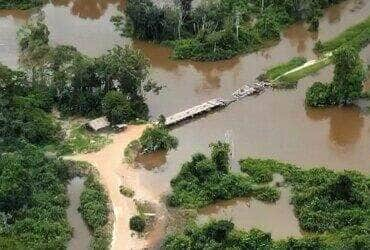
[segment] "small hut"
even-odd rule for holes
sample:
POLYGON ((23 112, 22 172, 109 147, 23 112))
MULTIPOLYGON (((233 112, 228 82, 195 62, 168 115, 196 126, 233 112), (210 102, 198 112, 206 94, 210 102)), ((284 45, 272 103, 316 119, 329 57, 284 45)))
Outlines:
POLYGON ((105 129, 110 126, 110 122, 108 120, 106 116, 102 117, 92 120, 87 123, 87 127, 96 132, 101 130, 105 129))

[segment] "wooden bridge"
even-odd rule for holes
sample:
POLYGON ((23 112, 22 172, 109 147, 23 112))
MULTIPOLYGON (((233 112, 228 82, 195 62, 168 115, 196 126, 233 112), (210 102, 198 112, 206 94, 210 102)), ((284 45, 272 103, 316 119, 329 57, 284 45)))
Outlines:
POLYGON ((264 82, 259 83, 255 83, 250 85, 246 85, 236 91, 232 94, 233 98, 231 101, 225 100, 221 98, 213 99, 206 102, 175 114, 166 118, 165 125, 168 126, 174 125, 182 121, 192 118, 197 115, 204 113, 209 112, 214 109, 222 107, 225 107, 232 102, 236 101, 247 96, 259 94, 266 88, 271 84, 264 82))
POLYGON ((224 107, 228 105, 228 101, 219 98, 217 99, 213 99, 206 102, 200 105, 195 106, 186 110, 180 112, 166 118, 165 124, 166 126, 170 126, 178 123, 185 120, 193 117, 200 114, 211 111, 212 110, 219 107, 224 107))

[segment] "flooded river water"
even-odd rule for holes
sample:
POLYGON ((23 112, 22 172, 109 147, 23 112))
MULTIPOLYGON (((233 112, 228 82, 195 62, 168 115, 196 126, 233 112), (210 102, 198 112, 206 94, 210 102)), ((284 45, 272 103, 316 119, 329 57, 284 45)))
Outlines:
POLYGON ((91 236, 88 228, 84 222, 78 210, 80 203, 80 197, 84 187, 84 178, 76 177, 71 179, 68 186, 68 195, 70 204, 67 210, 67 217, 71 227, 73 231, 73 237, 69 242, 67 248, 69 250, 85 250, 89 249, 89 247, 91 236))
MULTIPOLYGON (((331 81, 333 68, 329 67, 316 74, 301 80, 295 90, 268 90, 260 96, 247 98, 233 104, 220 112, 216 112, 173 129, 173 134, 179 138, 180 144, 177 151, 151 156, 151 159, 141 159, 141 163, 144 167, 139 169, 143 186, 155 193, 167 193, 170 189, 169 182, 178 172, 181 163, 189 159, 190 155, 197 151, 207 153, 209 143, 227 137, 232 144, 234 169, 238 168, 236 161, 246 156, 272 158, 293 163, 306 168, 319 165, 338 170, 353 169, 370 174, 370 117, 355 107, 318 109, 305 108, 304 99, 306 90, 314 81, 331 81)), ((312 50, 316 41, 329 39, 353 25, 367 18, 370 12, 370 1, 350 0, 334 6, 326 11, 320 23, 319 33, 308 32, 306 26, 302 24, 293 25, 284 31, 281 41, 272 47, 256 53, 240 56, 228 61, 209 63, 169 60, 170 49, 157 45, 121 38, 108 19, 124 6, 124 2, 112 0, 55 0, 43 7, 45 18, 51 33, 51 43, 56 44, 68 44, 76 46, 82 52, 92 56, 100 55, 116 44, 131 44, 136 48, 140 49, 149 57, 152 66, 151 75, 154 80, 167 86, 159 95, 151 94, 147 97, 152 117, 156 118, 160 114, 168 115, 216 97, 230 98, 233 91, 252 81, 268 67, 288 60, 295 56, 304 56, 311 59, 316 57, 312 50)), ((252 201, 248 208, 242 200, 236 200, 215 205, 209 209, 209 214, 224 213, 230 214, 239 221, 253 221, 263 229, 270 230, 277 238, 298 234, 298 228, 292 212, 281 213, 280 203, 270 206, 252 201), (291 228, 284 232, 268 225, 285 221, 291 222, 284 225, 291 228)), ((17 47, 15 37, 17 28, 33 13, 20 11, 0 11, 0 62, 13 67, 17 66, 17 47)), ((370 45, 362 51, 361 56, 366 63, 370 65, 370 45)), ((290 211, 288 197, 283 194, 283 207, 290 211)), ((240 226, 251 224, 241 222, 240 226)))

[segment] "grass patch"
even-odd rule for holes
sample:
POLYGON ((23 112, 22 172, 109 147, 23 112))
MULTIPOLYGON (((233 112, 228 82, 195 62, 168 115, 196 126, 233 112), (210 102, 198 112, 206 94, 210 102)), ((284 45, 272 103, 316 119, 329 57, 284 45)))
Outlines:
POLYGON ((364 21, 351 27, 345 31, 335 38, 331 40, 324 42, 318 42, 315 46, 315 50, 321 53, 333 51, 338 48, 344 45, 350 45, 354 47, 359 48, 366 46, 370 41, 370 16, 364 21))
POLYGON ((302 65, 307 62, 307 59, 302 57, 295 57, 288 62, 280 64, 267 70, 265 74, 265 78, 268 80, 273 80, 287 72, 302 65))
POLYGON ((79 124, 74 124, 76 125, 72 125, 69 136, 62 144, 60 147, 61 154, 67 154, 86 153, 98 151, 111 142, 111 140, 108 135, 103 135, 96 133, 88 131, 84 126, 79 124))
POLYGON ((273 83, 273 87, 281 88, 285 88, 295 86, 299 80, 309 75, 317 72, 322 69, 331 64, 331 57, 327 57, 320 60, 313 64, 296 71, 290 73, 282 76, 273 83))

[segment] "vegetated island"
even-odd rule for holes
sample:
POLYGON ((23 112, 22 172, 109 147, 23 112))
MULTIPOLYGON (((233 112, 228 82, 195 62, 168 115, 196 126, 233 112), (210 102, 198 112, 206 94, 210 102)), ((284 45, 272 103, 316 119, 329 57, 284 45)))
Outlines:
MULTIPOLYGON (((369 224, 370 220, 369 207, 370 203, 369 178, 355 171, 334 172, 325 168, 316 168, 305 170, 293 165, 271 160, 255 159, 249 158, 240 161, 242 172, 246 173, 251 182, 263 184, 271 181, 274 173, 282 174, 286 183, 292 188, 291 201, 294 207, 300 226, 307 233, 301 238, 290 238, 283 240, 273 240, 270 234, 254 228, 250 231, 236 230, 232 222, 223 220, 210 222, 204 225, 198 225, 194 222, 186 226, 185 230, 167 235, 161 249, 171 250, 184 249, 299 249, 368 249, 370 245, 370 235, 369 224)), ((202 179, 188 172, 203 169, 210 170, 212 165, 204 156, 194 157, 194 159, 201 158, 201 164, 191 165, 191 162, 185 163, 178 177, 171 183, 174 189, 174 193, 171 199, 183 206, 199 207, 213 202, 217 199, 229 198, 231 196, 214 196, 215 192, 203 190, 203 188, 198 188, 198 194, 191 188, 200 185, 200 187, 207 185, 209 190, 218 190, 224 193, 228 191, 228 185, 223 185, 224 189, 217 189, 218 184, 212 181, 213 177, 207 179, 207 171, 205 171, 202 179), (204 201, 205 194, 211 197, 204 201), (179 190, 180 184, 183 191, 179 190)))
POLYGON ((272 44, 280 39, 281 30, 285 27, 298 21, 305 21, 311 24, 311 30, 318 30, 319 20, 323 9, 341 1, 318 1, 314 0, 304 1, 269 1, 231 0, 222 1, 218 0, 203 1, 196 7, 192 7, 192 0, 179 1, 172 7, 159 7, 150 0, 127 0, 125 12, 126 18, 122 16, 114 16, 112 20, 121 34, 145 41, 161 42, 172 47, 173 51, 172 57, 176 59, 188 59, 206 61, 213 61, 227 59, 239 54, 252 52, 272 44))
POLYGON ((325 42, 318 41, 315 46, 314 50, 320 54, 318 59, 307 62, 307 59, 303 58, 292 58, 289 62, 283 63, 268 69, 265 74, 262 75, 258 78, 271 82, 273 87, 278 88, 290 88, 295 87, 298 81, 303 78, 322 69, 323 68, 333 63, 333 53, 341 47, 352 47, 359 51, 361 49, 367 46, 370 40, 370 16, 366 20, 349 28, 336 37, 325 42))

